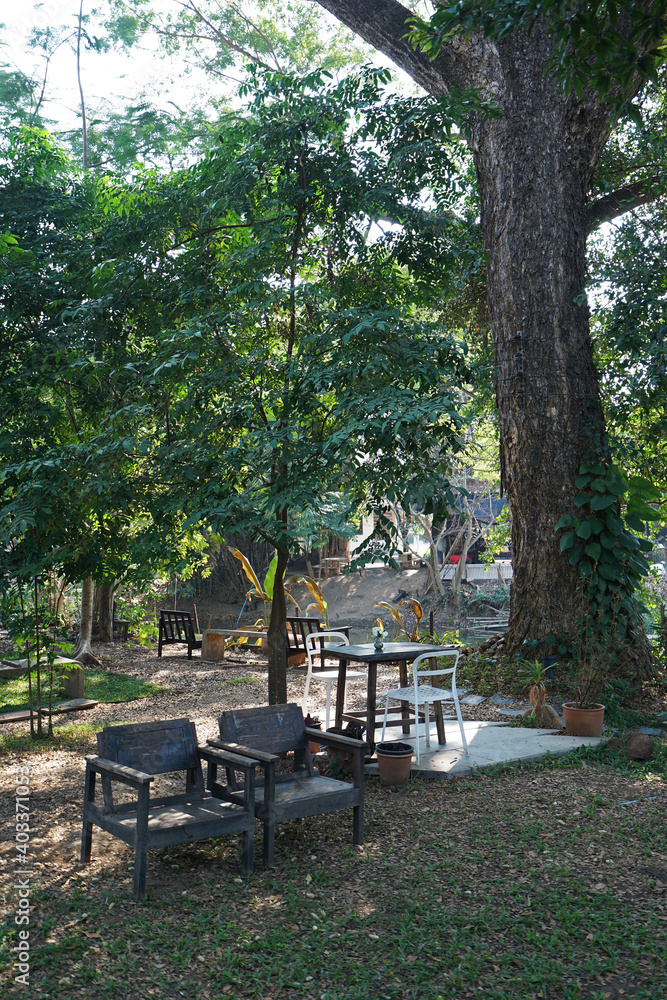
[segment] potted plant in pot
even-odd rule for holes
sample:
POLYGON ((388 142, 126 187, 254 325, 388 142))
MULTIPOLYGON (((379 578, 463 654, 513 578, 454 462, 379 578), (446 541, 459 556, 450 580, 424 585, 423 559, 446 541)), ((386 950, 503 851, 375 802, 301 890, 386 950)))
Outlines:
POLYGON ((604 720, 605 706, 598 701, 603 686, 607 678, 607 667, 602 659, 591 657, 577 664, 575 671, 575 699, 563 704, 563 716, 567 734, 572 736, 593 737, 601 736, 604 720))
POLYGON ((414 751, 412 745, 399 741, 379 742, 375 747, 378 764, 379 775, 381 784, 385 786, 392 786, 408 783, 414 751))
POLYGON ((583 615, 579 634, 580 638, 575 647, 576 657, 568 679, 574 691, 574 699, 563 704, 563 716, 567 734, 575 736, 597 737, 601 735, 604 722, 604 705, 600 702, 601 692, 607 682, 621 673, 625 658, 624 645, 627 635, 629 620, 620 598, 613 593, 603 599, 588 602, 583 615))

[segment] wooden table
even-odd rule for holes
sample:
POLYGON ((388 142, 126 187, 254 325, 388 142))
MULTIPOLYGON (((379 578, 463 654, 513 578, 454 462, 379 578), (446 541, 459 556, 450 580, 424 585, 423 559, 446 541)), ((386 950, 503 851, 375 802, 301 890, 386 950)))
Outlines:
POLYGON ((348 557, 325 557, 321 559, 321 565, 323 573, 326 576, 329 572, 333 575, 341 575, 342 567, 348 565, 350 561, 348 557))
MULTIPOLYGON (((347 662, 368 664, 366 724, 365 738, 373 753, 375 745, 375 730, 382 725, 382 721, 376 722, 377 674, 377 664, 398 662, 400 686, 408 686, 407 662, 413 660, 420 654, 443 649, 445 647, 404 641, 384 643, 383 650, 376 650, 373 643, 356 645, 338 646, 325 645, 324 650, 329 657, 337 658, 339 662, 337 687, 335 725, 340 728, 344 720, 351 721, 363 717, 363 713, 343 713, 347 662)), ((410 728, 408 711, 402 708, 403 732, 408 733, 410 728)))

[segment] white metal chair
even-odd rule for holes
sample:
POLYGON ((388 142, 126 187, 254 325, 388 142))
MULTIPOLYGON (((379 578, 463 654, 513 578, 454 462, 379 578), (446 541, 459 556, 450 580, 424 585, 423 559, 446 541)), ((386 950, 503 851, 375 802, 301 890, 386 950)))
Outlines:
MULTIPOLYGON (((330 719, 331 693, 332 682, 338 679, 338 668, 331 669, 313 670, 313 661, 315 656, 319 656, 324 663, 324 655, 322 651, 323 641, 329 642, 333 639, 341 640, 336 645, 349 645, 349 639, 343 632, 325 631, 309 633, 305 638, 307 662, 307 675, 302 708, 304 715, 308 712, 309 693, 311 681, 321 681, 326 683, 326 700, 325 729, 329 729, 330 719)), ((367 677, 365 672, 347 670, 346 679, 358 679, 367 677)), ((346 691, 345 693, 345 707, 346 705, 346 691)))
POLYGON ((418 765, 420 756, 419 743, 419 709, 423 705, 426 739, 427 746, 430 746, 430 706, 449 699, 449 692, 441 687, 435 687, 430 683, 419 683, 421 679, 437 676, 451 676, 451 696, 454 702, 464 751, 467 756, 468 752, 456 683, 456 670, 460 651, 449 648, 441 648, 418 655, 412 663, 413 677, 413 685, 401 688, 396 688, 386 692, 382 741, 385 737, 390 699, 408 703, 415 714, 415 739, 416 761, 418 765), (426 660, 440 659, 446 656, 455 656, 455 661, 452 667, 440 666, 430 670, 419 670, 420 664, 426 660))

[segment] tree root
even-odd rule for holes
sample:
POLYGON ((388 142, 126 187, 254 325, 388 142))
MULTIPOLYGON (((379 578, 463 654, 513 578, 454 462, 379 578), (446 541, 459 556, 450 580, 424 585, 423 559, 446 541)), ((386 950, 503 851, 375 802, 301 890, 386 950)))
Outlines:
POLYGON ((95 666, 100 667, 103 665, 101 660, 93 653, 90 642, 86 641, 76 645, 71 655, 73 659, 85 666, 95 666))

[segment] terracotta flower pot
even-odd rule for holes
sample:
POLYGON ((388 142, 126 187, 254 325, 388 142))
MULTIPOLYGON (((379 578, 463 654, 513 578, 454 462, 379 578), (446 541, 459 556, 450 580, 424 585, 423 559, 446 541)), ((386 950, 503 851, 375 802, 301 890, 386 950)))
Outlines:
POLYGON ((605 706, 598 704, 590 708, 578 708, 574 702, 565 702, 563 706, 563 717, 567 734, 572 736, 591 737, 600 737, 602 732, 605 706))
POLYGON ((398 741, 377 743, 376 750, 381 785, 390 786, 408 783, 414 751, 411 745, 398 741))
MULTIPOLYGON (((308 713, 305 718, 304 721, 306 727, 312 729, 321 730, 322 726, 317 716, 313 717, 308 713)), ((314 755, 320 753, 320 743, 313 740, 309 740, 309 747, 312 754, 314 755)))

